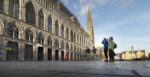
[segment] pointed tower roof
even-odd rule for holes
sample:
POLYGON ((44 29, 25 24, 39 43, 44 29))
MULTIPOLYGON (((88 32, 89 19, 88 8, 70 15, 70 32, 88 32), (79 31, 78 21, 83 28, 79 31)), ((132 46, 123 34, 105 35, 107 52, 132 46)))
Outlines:
MULTIPOLYGON (((92 19, 90 10, 90 6, 88 9, 88 16, 87 21, 90 21, 90 22, 92 26, 92 19)), ((88 23, 89 22, 87 22, 87 23, 88 23)))
POLYGON ((94 43, 94 32, 93 27, 92 18, 90 10, 90 8, 88 8, 88 12, 87 23, 87 31, 88 35, 91 37, 91 41, 92 39, 94 43))

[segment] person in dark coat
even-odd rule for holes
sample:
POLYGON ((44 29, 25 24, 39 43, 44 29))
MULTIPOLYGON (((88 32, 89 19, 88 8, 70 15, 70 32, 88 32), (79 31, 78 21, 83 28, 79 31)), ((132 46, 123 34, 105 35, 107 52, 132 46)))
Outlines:
POLYGON ((107 38, 103 38, 105 39, 102 41, 102 43, 104 46, 104 50, 106 61, 105 59, 106 63, 108 60, 108 53, 107 55, 108 51, 108 43, 109 43, 107 38))

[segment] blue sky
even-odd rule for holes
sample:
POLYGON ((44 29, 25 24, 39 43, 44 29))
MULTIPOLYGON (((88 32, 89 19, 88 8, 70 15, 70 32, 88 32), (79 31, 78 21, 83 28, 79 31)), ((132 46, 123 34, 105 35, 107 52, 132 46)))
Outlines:
POLYGON ((88 7, 90 7, 92 16, 94 29, 96 46, 103 46, 101 43, 101 42, 105 36, 107 39, 109 36, 113 36, 114 38, 115 43, 116 41, 118 48, 114 51, 119 52, 121 52, 127 50, 131 50, 131 46, 133 45, 135 50, 142 49, 147 51, 145 52, 150 52, 150 0, 61 0, 72 13, 77 17, 80 22, 84 27, 85 31, 86 29, 86 24, 88 7))

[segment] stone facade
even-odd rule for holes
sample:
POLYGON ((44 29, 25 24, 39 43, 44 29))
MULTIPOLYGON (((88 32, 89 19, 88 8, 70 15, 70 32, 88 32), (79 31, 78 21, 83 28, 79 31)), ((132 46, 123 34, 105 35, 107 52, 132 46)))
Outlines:
POLYGON ((91 48, 95 45, 94 44, 93 40, 88 33, 86 33, 84 29, 81 26, 79 22, 71 12, 58 0, 0 0, 0 60, 19 60, 23 61, 34 60, 34 61, 39 60, 46 60, 44 61, 51 60, 64 60, 65 55, 68 51, 69 55, 69 60, 73 61, 78 60, 83 60, 83 52, 87 46, 91 48))
POLYGON ((124 51, 124 52, 119 55, 121 55, 121 59, 126 60, 131 60, 142 59, 140 60, 144 59, 148 59, 149 57, 148 53, 145 52, 145 50, 139 50, 135 51, 131 52, 133 51, 124 51))

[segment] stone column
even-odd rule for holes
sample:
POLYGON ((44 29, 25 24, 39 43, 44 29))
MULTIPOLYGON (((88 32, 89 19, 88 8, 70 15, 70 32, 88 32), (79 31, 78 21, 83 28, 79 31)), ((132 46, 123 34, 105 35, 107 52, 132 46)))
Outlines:
POLYGON ((57 21, 53 19, 52 24, 52 33, 55 34, 55 21, 57 21))
POLYGON ((66 27, 64 25, 64 37, 66 40, 66 27))
POLYGON ((44 50, 44 61, 48 61, 48 48, 44 48, 43 52, 44 50))
POLYGON ((62 55, 61 56, 62 51, 60 49, 59 52, 59 60, 62 61, 62 57, 61 59, 62 55))
POLYGON ((18 18, 24 21, 26 21, 26 16, 25 18, 26 14, 25 16, 26 12, 26 9, 24 3, 23 5, 23 1, 21 1, 20 4, 20 10, 19 14, 20 12, 19 17, 21 18, 18 18))
MULTIPOLYGON (((0 39, 0 60, 7 60, 7 49, 6 51, 7 47, 7 42, 9 41, 2 40, 4 39, 0 39)), ((1 38, 1 35, 0 37, 1 38)))
POLYGON ((38 60, 38 47, 35 45, 33 45, 33 60, 36 61, 38 60))
POLYGON ((35 26, 38 27, 39 27, 38 23, 39 24, 38 20, 39 16, 38 15, 38 10, 40 9, 36 8, 35 9, 35 19, 36 17, 35 22, 35 26))
POLYGON ((7 14, 9 14, 9 0, 4 0, 4 12, 7 14))
POLYGON ((71 52, 69 52, 69 61, 71 61, 71 52))
POLYGON ((25 44, 23 42, 19 42, 18 45, 18 60, 23 61, 25 60, 25 44))
POLYGON ((23 1, 19 0, 19 18, 21 21, 22 17, 22 11, 23 1))
POLYGON ((69 28, 68 29, 68 40, 71 40, 71 36, 69 28))
POLYGON ((73 61, 75 61, 75 53, 73 53, 72 57, 73 55, 73 61))
POLYGON ((58 24, 59 28, 58 32, 59 31, 58 37, 59 35, 61 38, 61 28, 62 24, 61 26, 60 21, 58 21, 59 26, 58 24))

